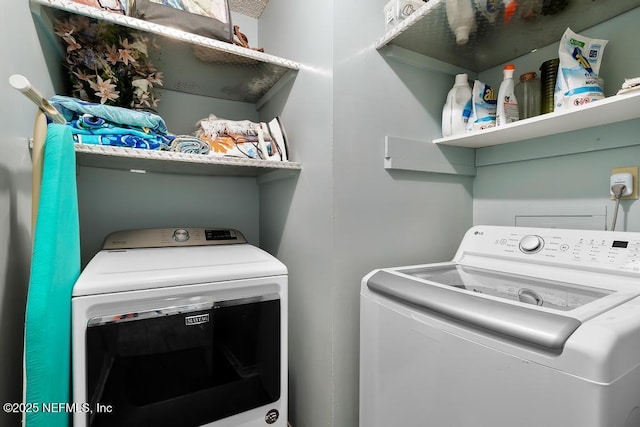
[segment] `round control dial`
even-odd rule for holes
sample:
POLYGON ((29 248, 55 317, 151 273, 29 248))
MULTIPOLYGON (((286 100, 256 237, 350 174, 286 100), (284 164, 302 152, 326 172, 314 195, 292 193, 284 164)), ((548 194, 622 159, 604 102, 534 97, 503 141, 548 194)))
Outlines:
POLYGON ((536 253, 542 249, 544 245, 544 241, 541 236, 533 235, 527 235, 520 240, 519 248, 523 253, 530 254, 536 253))
POLYGON ((176 229, 173 234, 173 240, 179 243, 184 242, 186 242, 190 237, 188 231, 184 229, 176 229))

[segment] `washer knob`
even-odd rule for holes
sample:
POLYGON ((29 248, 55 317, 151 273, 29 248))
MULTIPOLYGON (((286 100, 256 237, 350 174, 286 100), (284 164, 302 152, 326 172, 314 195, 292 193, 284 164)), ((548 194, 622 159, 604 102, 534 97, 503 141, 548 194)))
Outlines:
POLYGON ((176 229, 173 234, 173 240, 179 243, 186 242, 190 237, 188 231, 185 229, 176 229))
POLYGON ((519 249, 524 253, 530 254, 535 253, 539 251, 543 248, 544 244, 544 240, 540 236, 534 235, 527 235, 520 240, 519 249))

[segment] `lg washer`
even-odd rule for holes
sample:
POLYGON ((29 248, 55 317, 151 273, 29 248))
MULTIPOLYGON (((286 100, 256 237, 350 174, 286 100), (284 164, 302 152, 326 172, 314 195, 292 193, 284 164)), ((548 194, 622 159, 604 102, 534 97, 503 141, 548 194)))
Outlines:
POLYGON ((377 269, 361 280, 360 388, 360 427, 367 427, 515 427, 640 427, 640 233, 508 227, 478 226, 467 231, 452 262, 377 269))

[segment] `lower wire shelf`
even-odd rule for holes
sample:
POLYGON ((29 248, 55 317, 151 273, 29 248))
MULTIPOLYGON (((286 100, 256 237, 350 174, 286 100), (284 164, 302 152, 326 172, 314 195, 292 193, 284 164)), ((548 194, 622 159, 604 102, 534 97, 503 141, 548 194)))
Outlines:
POLYGON ((142 173, 151 172, 216 176, 241 176, 256 177, 278 171, 294 173, 298 173, 301 169, 300 162, 278 161, 225 157, 217 157, 209 155, 194 154, 97 145, 75 144, 77 165, 110 169, 125 170, 142 173))

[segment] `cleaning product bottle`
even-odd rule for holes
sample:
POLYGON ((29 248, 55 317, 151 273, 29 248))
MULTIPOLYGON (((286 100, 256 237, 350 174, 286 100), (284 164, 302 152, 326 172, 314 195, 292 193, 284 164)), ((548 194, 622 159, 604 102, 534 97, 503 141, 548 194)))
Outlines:
POLYGON ((446 0, 446 8, 447 18, 451 31, 455 34, 457 45, 465 45, 469 40, 469 36, 474 30, 476 25, 475 18, 475 13, 471 0, 446 0))
POLYGON ((458 74, 455 78, 455 82, 453 88, 448 92, 447 100, 443 108, 442 121, 442 127, 443 137, 454 136, 466 132, 467 124, 471 111, 471 103, 472 91, 469 85, 467 74, 458 74))
POLYGON ((515 94, 515 86, 513 78, 513 74, 515 70, 515 66, 512 64, 508 64, 504 66, 503 75, 503 80, 499 88, 497 103, 496 126, 500 126, 517 121, 519 117, 518 106, 517 100, 515 94))
POLYGON ((484 17, 489 24, 494 24, 499 11, 499 7, 498 0, 473 0, 476 8, 480 15, 484 17))
POLYGON ((517 0, 503 0, 504 7, 503 20, 503 24, 509 24, 514 16, 518 8, 518 4, 517 0))

